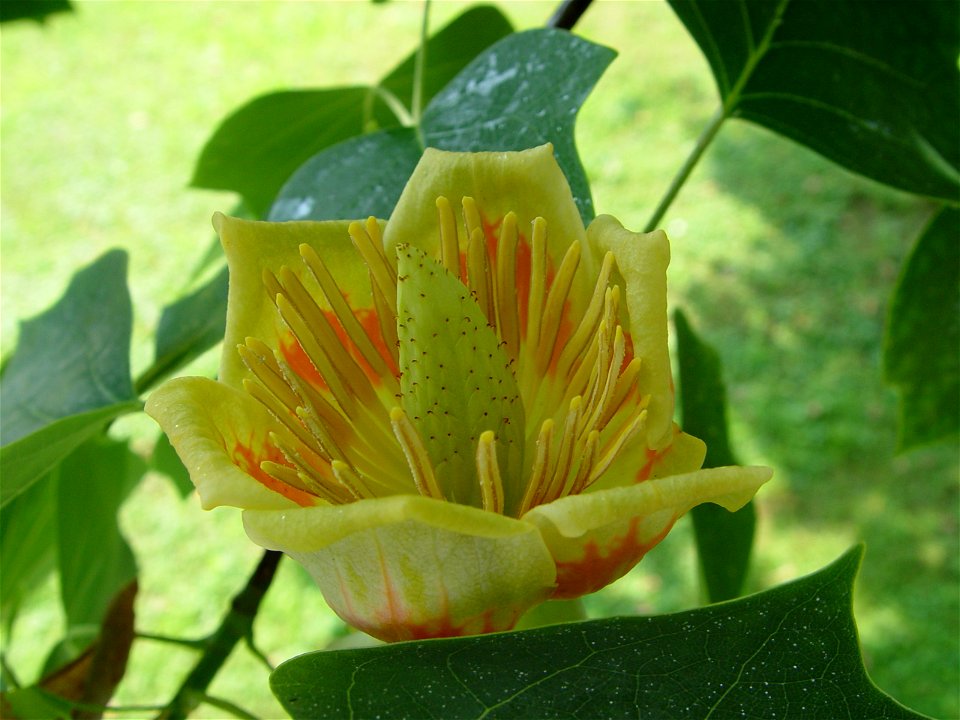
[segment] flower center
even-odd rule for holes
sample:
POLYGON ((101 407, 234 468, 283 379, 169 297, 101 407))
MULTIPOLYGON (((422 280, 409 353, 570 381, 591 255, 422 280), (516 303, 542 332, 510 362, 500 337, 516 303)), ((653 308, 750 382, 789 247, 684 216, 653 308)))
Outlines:
POLYGON ((274 478, 333 504, 408 492, 517 516, 540 504, 588 490, 644 429, 646 401, 636 388, 640 364, 620 323, 620 288, 610 283, 615 259, 607 252, 593 282, 576 282, 582 248, 574 242, 555 269, 547 257, 547 221, 537 217, 527 240, 511 212, 491 224, 471 197, 461 201, 467 240, 461 243, 453 210, 446 197, 437 198, 440 234, 439 257, 434 261, 413 248, 398 247, 399 257, 385 253, 377 220, 350 224, 349 234, 369 273, 373 314, 352 308, 320 256, 305 244, 300 249, 306 272, 284 267, 278 273, 264 272, 264 283, 289 334, 276 353, 261 341, 250 337, 238 349, 252 376, 243 387, 279 420, 270 438, 284 462, 265 461, 260 468, 274 478))

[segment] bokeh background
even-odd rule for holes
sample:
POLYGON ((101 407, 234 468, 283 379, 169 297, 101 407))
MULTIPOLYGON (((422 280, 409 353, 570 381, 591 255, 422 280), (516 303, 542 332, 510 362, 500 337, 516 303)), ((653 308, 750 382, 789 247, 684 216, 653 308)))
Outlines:
MULTIPOLYGON (((958 654, 960 603, 957 446, 949 443, 896 455, 897 395, 881 381, 880 357, 885 310, 904 258, 934 205, 852 175, 807 150, 757 127, 732 121, 722 131, 663 222, 672 240, 671 301, 719 351, 725 365, 734 451, 743 462, 770 464, 777 474, 758 499, 759 525, 750 590, 762 589, 818 569, 859 541, 868 546, 854 602, 867 666, 876 684, 908 706, 940 718, 960 717, 958 654)), ((213 242, 210 215, 236 205, 232 194, 187 189, 194 161, 219 120, 257 94, 278 89, 373 83, 416 47, 421 21, 421 4, 352 2, 75 2, 75 13, 53 16, 46 24, 4 23, 0 48, 2 351, 5 357, 16 345, 17 321, 46 309, 63 291, 72 273, 113 246, 128 249, 135 315, 134 374, 149 364, 159 311, 189 287, 190 276, 213 242)), ((577 32, 620 53, 580 112, 576 136, 598 211, 616 214, 628 228, 641 229, 718 103, 707 63, 665 2, 596 2, 577 25, 577 32)), ((122 525, 141 565, 138 630, 197 638, 211 631, 260 556, 229 509, 204 513, 160 475, 148 475, 122 510, 122 525)), ((632 574, 588 600, 590 614, 670 612, 700 604, 690 527, 684 521, 632 574)), ((311 583, 293 563, 284 563, 257 621, 258 643, 274 663, 325 645, 343 631, 311 583)), ((145 641, 136 643, 130 668, 116 702, 165 703, 195 658, 190 651, 145 641)), ((62 630, 53 582, 43 587, 2 647, 21 678, 29 680, 62 630)), ((246 649, 238 649, 210 690, 268 718, 282 715, 266 685, 265 671, 246 649)), ((543 25, 555 6, 548 2, 498 3, 518 29, 543 25)), ((131 436, 146 454, 157 436, 151 420, 140 416, 117 423, 115 432, 131 436)), ((468 5, 438 1, 431 9, 431 26, 438 29, 468 5)), ((193 373, 215 373, 215 351, 198 360, 193 373)), ((222 711, 202 705, 195 717, 218 717, 222 711)))

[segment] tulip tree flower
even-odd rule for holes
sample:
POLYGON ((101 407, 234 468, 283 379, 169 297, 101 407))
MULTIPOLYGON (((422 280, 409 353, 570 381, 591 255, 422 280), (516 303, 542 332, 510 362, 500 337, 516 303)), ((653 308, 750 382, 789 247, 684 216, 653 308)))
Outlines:
POLYGON ((597 217, 586 230, 550 145, 518 153, 451 153, 427 149, 389 220, 265 223, 215 216, 230 270, 227 328, 219 381, 188 377, 168 381, 151 396, 146 409, 162 426, 190 473, 204 507, 237 506, 254 543, 289 554, 314 576, 330 606, 349 624, 386 641, 509 630, 526 610, 549 598, 575 598, 603 587, 628 572, 691 507, 708 501, 735 511, 771 476, 766 468, 731 467, 701 470, 706 447, 673 424, 674 396, 667 342, 666 271, 670 251, 665 233, 632 234, 610 216, 597 217))

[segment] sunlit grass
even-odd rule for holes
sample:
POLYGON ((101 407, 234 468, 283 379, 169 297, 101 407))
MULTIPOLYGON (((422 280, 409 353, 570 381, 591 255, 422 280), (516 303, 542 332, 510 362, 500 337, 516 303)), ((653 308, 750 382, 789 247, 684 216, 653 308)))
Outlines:
MULTIPOLYGON (((884 310, 903 258, 930 211, 929 204, 850 175, 794 144, 746 124, 728 125, 664 220, 673 242, 671 304, 683 307, 704 337, 718 347, 725 364, 735 451, 744 462, 772 464, 778 475, 757 500, 760 523, 750 590, 762 589, 824 566, 857 541, 868 543, 855 605, 869 669, 879 686, 907 705, 941 717, 958 717, 957 451, 943 446, 894 457, 896 396, 879 378, 884 310)), ((203 141, 225 114, 258 93, 280 88, 360 83, 378 78, 414 47, 419 27, 419 6, 405 3, 80 3, 77 15, 57 17, 45 28, 19 24, 2 28, 2 349, 8 353, 15 343, 17 321, 54 302, 74 270, 114 245, 128 248, 136 317, 134 363, 138 370, 150 361, 150 341, 161 307, 175 298, 212 237, 210 214, 233 207, 234 197, 184 188, 203 141)), ((599 211, 614 213, 632 228, 641 228, 717 102, 707 65, 665 4, 599 3, 577 29, 621 53, 581 112, 577 138, 599 211)), ((195 638, 212 631, 260 553, 246 538, 236 512, 200 512, 194 497, 180 499, 165 479, 149 475, 124 507, 122 525, 140 560, 139 630, 195 638)), ((637 571, 589 601, 592 613, 666 612, 696 605, 699 599, 689 525, 683 522, 637 571)), ((325 644, 339 626, 301 570, 286 561, 257 621, 258 642, 274 663, 325 644)), ((165 702, 194 659, 189 651, 138 641, 118 702, 165 702)), ((55 585, 44 587, 17 627, 12 657, 28 681, 58 633, 55 585)), ((248 651, 239 648, 211 690, 269 718, 280 712, 266 687, 266 673, 248 651)), ((521 27, 542 23, 553 5, 528 3, 505 6, 521 27)), ((119 429, 148 443, 155 430, 142 418, 119 429)), ((437 2, 433 25, 440 26, 463 6, 437 2)), ((196 717, 220 717, 222 712, 203 706, 196 717)), ((217 358, 208 355, 198 372, 211 372, 217 358)))

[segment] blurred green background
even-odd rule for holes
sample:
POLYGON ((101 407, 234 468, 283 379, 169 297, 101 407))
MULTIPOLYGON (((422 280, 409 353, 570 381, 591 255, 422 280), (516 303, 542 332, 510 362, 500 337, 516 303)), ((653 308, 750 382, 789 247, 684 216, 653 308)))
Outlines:
MULTIPOLYGON (((733 121, 722 132, 663 222, 672 240, 671 304, 684 309, 702 336, 717 347, 725 364, 734 449, 743 462, 770 464, 777 472, 758 500, 760 522, 750 589, 765 588, 819 568, 857 541, 868 544, 855 606, 869 672, 880 687, 910 707, 943 718, 960 717, 958 658, 960 599, 957 447, 950 443, 895 456, 897 396, 881 382, 880 352, 886 307, 903 260, 933 209, 931 203, 860 179, 768 131, 733 121)), ((245 101, 267 90, 369 83, 380 77, 416 46, 421 18, 420 4, 277 2, 77 2, 75 14, 54 16, 43 26, 23 21, 2 26, 2 158, 0 182, 2 257, 2 351, 6 356, 16 345, 17 321, 43 310, 59 296, 73 272, 112 246, 128 249, 135 312, 134 373, 148 366, 159 310, 181 293, 212 239, 209 216, 236 204, 231 194, 186 189, 195 158, 219 121, 245 101)), ((617 215, 628 228, 641 229, 718 103, 710 72, 698 49, 664 2, 595 3, 576 31, 621 53, 581 111, 576 137, 599 211, 617 215)), ((137 627, 144 632, 199 637, 215 627, 230 597, 244 583, 260 553, 243 534, 238 514, 225 509, 203 514, 193 497, 182 501, 164 477, 148 476, 124 508, 122 524, 142 566, 137 627)), ((588 600, 591 614, 667 612, 700 603, 689 525, 684 522, 632 574, 588 600)), ((306 576, 285 562, 257 622, 258 641, 274 663, 326 644, 340 627, 306 576)), ((165 703, 194 659, 189 651, 138 641, 117 703, 165 703)), ((11 665, 28 681, 59 632, 55 587, 50 582, 4 643, 11 665)), ((266 674, 249 652, 238 649, 210 690, 268 718, 282 714, 266 687, 266 674)), ((498 3, 518 28, 541 26, 553 11, 553 2, 498 3)), ((157 433, 150 420, 139 416, 116 425, 146 453, 157 433)), ((444 1, 432 8, 431 25, 438 29, 468 5, 444 1)), ((199 360, 195 373, 214 373, 216 352, 199 360)), ((195 717, 219 717, 223 712, 202 705, 195 717)))

